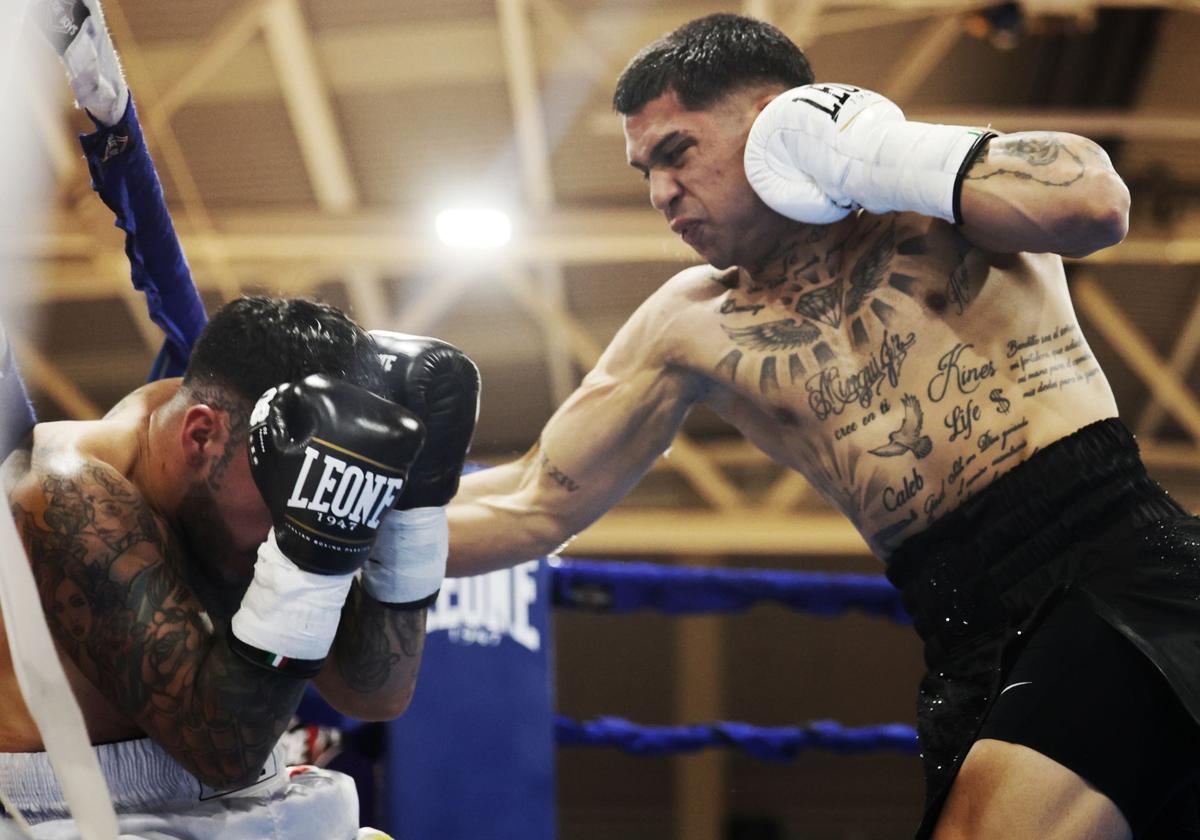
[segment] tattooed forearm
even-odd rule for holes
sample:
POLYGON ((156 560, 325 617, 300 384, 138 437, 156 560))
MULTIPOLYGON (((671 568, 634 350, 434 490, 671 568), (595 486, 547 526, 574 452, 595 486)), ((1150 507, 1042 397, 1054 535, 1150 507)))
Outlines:
POLYGON ((984 180, 1005 176, 1031 181, 1050 187, 1067 187, 1081 180, 1088 169, 1082 157, 1052 133, 1003 136, 994 138, 979 152, 965 175, 966 180, 984 180))
POLYGON ((169 533, 129 483, 109 467, 85 462, 69 474, 29 476, 15 489, 12 510, 27 549, 53 634, 84 675, 116 706, 201 780, 215 787, 232 787, 254 779, 298 704, 305 681, 257 668, 243 661, 211 631, 200 604, 180 573, 185 560, 169 533))
POLYGON ((424 643, 427 611, 423 609, 407 609, 386 605, 372 598, 355 582, 347 601, 333 646, 333 653, 339 674, 347 687, 359 693, 373 693, 381 690, 410 693, 415 683, 424 643))

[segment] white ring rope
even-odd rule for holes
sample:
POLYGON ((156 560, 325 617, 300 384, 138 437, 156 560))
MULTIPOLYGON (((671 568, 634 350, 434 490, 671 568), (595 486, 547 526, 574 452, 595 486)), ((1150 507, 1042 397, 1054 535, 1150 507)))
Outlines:
MULTIPOLYGON (((75 697, 67 680, 45 620, 33 575, 10 515, 0 513, 0 602, 14 670, 22 693, 41 735, 50 761, 83 840, 118 840, 118 826, 112 802, 75 697)), ((12 103, 22 101, 22 96, 51 96, 34 82, 30 59, 25 48, 35 35, 25 19, 29 0, 0 0, 0 101, 12 103)), ((31 163, 19 147, 7 149, 0 177, 0 227, 0 239, 28 226, 14 221, 30 213, 30 197, 26 192, 21 168, 31 163)), ((28 267, 12 256, 12 249, 0 247, 4 265, 0 265, 0 277, 19 277, 28 267)), ((0 423, 9 407, 0 405, 0 423)), ((32 143, 25 148, 32 153, 32 143)))

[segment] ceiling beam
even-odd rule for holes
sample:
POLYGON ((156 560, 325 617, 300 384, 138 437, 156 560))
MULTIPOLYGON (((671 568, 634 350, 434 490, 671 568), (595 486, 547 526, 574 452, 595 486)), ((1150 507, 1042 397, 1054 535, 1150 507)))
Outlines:
POLYGON ((103 413, 98 406, 87 397, 61 369, 32 344, 19 336, 9 332, 9 339, 18 362, 18 368, 31 386, 46 393, 63 411, 71 420, 92 420, 100 417, 103 413))
POLYGON ((886 77, 889 81, 883 92, 890 98, 901 104, 907 103, 958 42, 963 32, 961 23, 956 16, 940 17, 926 25, 904 57, 898 61, 886 77))
MULTIPOLYGON (((1182 379, 1186 377, 1200 353, 1200 287, 1198 287, 1189 314, 1176 338, 1168 363, 1173 374, 1182 379)), ((1165 413, 1162 404, 1156 399, 1152 399, 1140 416, 1136 425, 1136 433, 1141 436, 1150 436, 1157 433, 1165 413)))
POLYGON ((1200 446, 1200 402, 1178 375, 1158 355, 1153 346, 1121 311, 1095 280, 1086 276, 1077 276, 1072 283, 1072 297, 1077 307, 1105 337, 1132 371, 1146 384, 1156 400, 1162 404, 1188 432, 1196 443, 1200 446))
MULTIPOLYGON (((523 190, 527 204, 540 217, 554 210, 555 196, 548 140, 530 19, 531 8, 527 0, 496 0, 505 62, 505 76, 516 135, 516 146, 523 190)), ((545 348, 545 362, 549 371, 552 396, 556 404, 563 402, 574 389, 573 370, 566 349, 566 337, 554 319, 541 319, 539 323, 545 348)), ((534 269, 539 290, 559 308, 565 309, 565 287, 561 262, 547 259, 538 262, 534 269)))
MULTIPOLYGON (((697 257, 670 234, 574 231, 559 233, 534 232, 478 261, 468 260, 428 238, 410 234, 282 233, 191 234, 181 237, 183 246, 193 264, 211 260, 217 251, 233 273, 228 277, 198 270, 194 278, 200 290, 238 293, 242 281, 266 281, 284 294, 308 287, 314 274, 336 275, 354 267, 394 273, 426 272, 492 277, 504 270, 552 260, 568 265, 609 265, 654 264, 662 269, 646 278, 647 293, 678 270, 697 263, 697 257)), ((23 242, 22 255, 38 258, 42 282, 27 284, 15 293, 20 299, 33 301, 80 300, 118 297, 122 280, 99 275, 85 261, 96 252, 92 238, 78 233, 34 237, 23 242)), ((1200 264, 1200 237, 1184 239, 1132 239, 1080 261, 1085 265, 1125 265, 1200 264)))
POLYGON ((575 63, 583 69, 597 82, 607 78, 612 61, 596 44, 593 39, 586 36, 573 22, 567 12, 557 0, 530 0, 531 7, 535 14, 538 26, 554 41, 559 44, 564 59, 575 63))
POLYGON ((331 102, 331 98, 318 63, 314 47, 297 0, 272 0, 263 13, 263 31, 305 167, 319 207, 326 212, 339 213, 353 209, 359 201, 348 158, 331 102))
MULTIPOLYGON (((213 223, 189 164, 169 120, 162 120, 157 127, 147 126, 147 142, 156 148, 182 202, 189 221, 195 228, 211 237, 213 223)), ((156 80, 151 76, 135 36, 119 0, 108 0, 106 17, 115 41, 121 43, 124 67, 132 88, 136 88, 151 110, 156 107, 159 98, 156 80)), ((226 299, 237 295, 238 286, 220 242, 212 240, 207 242, 196 243, 197 247, 189 249, 193 258, 206 259, 213 272, 216 288, 226 299)))
MULTIPOLYGON (((208 35, 196 46, 186 62, 181 62, 184 71, 164 84, 146 119, 151 130, 156 132, 182 106, 201 91, 256 34, 261 24, 264 8, 273 0, 243 0, 243 2, 221 18, 208 35)), ((143 61, 150 62, 144 54, 143 61)))

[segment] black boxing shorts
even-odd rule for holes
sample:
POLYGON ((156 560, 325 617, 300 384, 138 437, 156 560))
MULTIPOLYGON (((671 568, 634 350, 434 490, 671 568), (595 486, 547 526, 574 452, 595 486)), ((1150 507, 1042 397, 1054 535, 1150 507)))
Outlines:
POLYGON ((1054 697, 1058 711, 1031 703, 1020 709, 1022 685, 1031 673, 1049 674, 1048 658, 1084 656, 1083 647, 1102 638, 1123 669, 1121 679, 1138 679, 1136 694, 1172 729, 1162 738, 1183 744, 1200 730, 1200 520, 1184 511, 1147 475, 1132 435, 1117 419, 1092 424, 1044 448, 921 533, 905 541, 887 561, 887 576, 898 588, 923 642, 927 672, 920 685, 917 719, 926 784, 926 810, 917 838, 930 837, 959 766, 974 741, 985 736, 1025 744, 1074 770, 1113 800, 1141 836, 1187 837, 1194 827, 1200 837, 1188 767, 1179 768, 1181 786, 1169 803, 1142 796, 1106 769, 1121 763, 1174 760, 1127 732, 1120 737, 1140 753, 1131 756, 1116 748, 1106 757, 1104 743, 1122 725, 1122 710, 1097 708, 1090 723, 1079 713, 1071 747, 1051 744, 1046 735, 1054 714, 1065 714, 1080 698, 1054 697), (1149 826, 1170 819, 1179 826, 1165 835, 1149 826))

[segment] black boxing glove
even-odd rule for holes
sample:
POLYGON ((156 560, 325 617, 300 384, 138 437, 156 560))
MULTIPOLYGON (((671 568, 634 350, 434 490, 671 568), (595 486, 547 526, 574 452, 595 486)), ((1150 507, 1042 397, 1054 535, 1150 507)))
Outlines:
POLYGON ((422 420, 427 430, 427 443, 409 473, 409 478, 393 510, 385 516, 379 537, 364 570, 363 583, 369 593, 382 602, 416 608, 434 602, 445 574, 448 538, 445 507, 457 491, 461 472, 474 431, 479 402, 479 372, 471 360, 456 347, 437 339, 375 330, 370 334, 377 344, 385 369, 385 396, 408 408, 422 420))
POLYGON ((275 523, 258 552, 254 576, 231 623, 230 645, 253 663, 303 676, 316 674, 336 634, 341 609, 356 572, 364 564, 384 517, 399 495, 407 472, 424 442, 424 428, 409 411, 364 389, 317 374, 300 381, 269 389, 251 412, 248 447, 252 474, 275 523))
POLYGON ((438 339, 377 330, 370 333, 378 348, 385 368, 385 396, 413 412, 426 426, 427 443, 410 470, 408 480, 396 505, 400 509, 446 505, 455 495, 474 431, 479 409, 480 376, 476 365, 457 347, 438 339))

